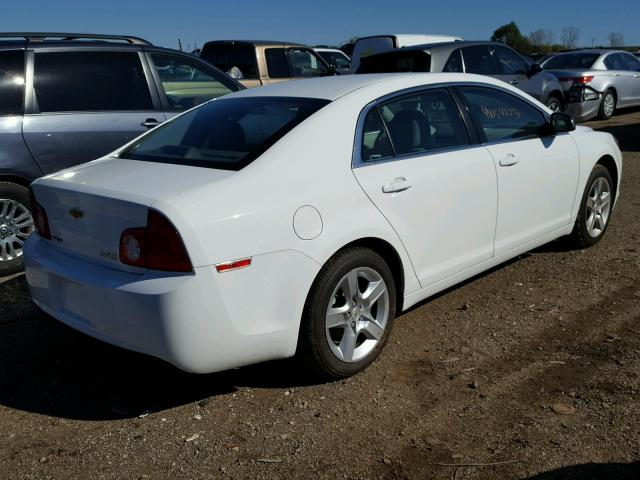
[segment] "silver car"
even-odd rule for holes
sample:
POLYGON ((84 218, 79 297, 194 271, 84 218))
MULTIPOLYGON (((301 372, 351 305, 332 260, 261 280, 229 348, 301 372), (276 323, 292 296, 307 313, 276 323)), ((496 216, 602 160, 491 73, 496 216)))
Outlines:
POLYGON ((545 61, 541 66, 544 70, 557 76, 563 87, 568 103, 566 111, 573 116, 576 121, 583 121, 596 117, 607 119, 613 115, 617 108, 629 107, 640 105, 640 60, 632 54, 624 51, 608 50, 581 50, 558 54, 545 61))
POLYGON ((424 72, 455 72, 479 74, 495 77, 519 88, 548 106, 552 111, 562 111, 565 104, 563 90, 557 78, 553 75, 542 71, 539 65, 530 63, 516 51, 501 43, 481 41, 458 41, 406 47, 362 58, 357 73, 424 72))

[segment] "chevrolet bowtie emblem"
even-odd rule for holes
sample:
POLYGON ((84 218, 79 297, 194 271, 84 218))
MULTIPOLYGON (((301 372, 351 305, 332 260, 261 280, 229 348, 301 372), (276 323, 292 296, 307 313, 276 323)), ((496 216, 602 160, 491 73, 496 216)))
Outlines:
POLYGON ((69 210, 69 214, 75 219, 78 220, 84 217, 84 211, 81 209, 77 207, 75 207, 69 210))

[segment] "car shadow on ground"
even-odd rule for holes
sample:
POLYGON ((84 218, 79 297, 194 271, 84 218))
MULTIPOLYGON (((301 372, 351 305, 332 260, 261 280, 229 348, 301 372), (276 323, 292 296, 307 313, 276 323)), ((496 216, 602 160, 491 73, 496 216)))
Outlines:
POLYGON ((108 420, 134 417, 149 411, 156 412, 194 402, 205 401, 211 397, 232 393, 239 387, 262 388, 289 388, 319 383, 291 361, 271 362, 209 375, 187 374, 160 360, 111 346, 76 332, 41 312, 31 303, 25 281, 23 276, 0 283, 0 298, 5 299, 0 317, 0 405, 14 409, 69 419, 86 420, 108 420))
POLYGON ((640 478, 640 462, 635 462, 631 463, 590 463, 564 467, 528 477, 521 480, 636 480, 640 478))
POLYGON ((618 141, 622 151, 631 152, 640 152, 640 120, 629 122, 628 115, 633 115, 634 118, 640 118, 640 108, 625 109, 620 111, 620 119, 617 115, 605 122, 588 122, 584 125, 600 131, 604 131, 610 133, 615 136, 618 141))

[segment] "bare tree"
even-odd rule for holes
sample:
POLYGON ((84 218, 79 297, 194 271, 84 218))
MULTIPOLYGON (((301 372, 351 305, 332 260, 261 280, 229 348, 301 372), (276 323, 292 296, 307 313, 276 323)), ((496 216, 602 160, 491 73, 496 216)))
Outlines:
POLYGON ((608 37, 609 43, 611 47, 620 47, 624 45, 624 37, 622 33, 618 32, 613 32, 608 35, 608 37))
POLYGON ((575 49, 580 35, 580 29, 573 26, 563 27, 561 37, 561 43, 565 49, 570 50, 575 49))
POLYGON ((544 46, 545 44, 545 33, 543 29, 538 29, 531 32, 530 32, 529 36, 529 40, 533 46, 537 47, 544 46))
POLYGON ((549 29, 545 29, 544 31, 544 35, 543 44, 546 45, 550 46, 554 44, 556 35, 554 31, 549 29))

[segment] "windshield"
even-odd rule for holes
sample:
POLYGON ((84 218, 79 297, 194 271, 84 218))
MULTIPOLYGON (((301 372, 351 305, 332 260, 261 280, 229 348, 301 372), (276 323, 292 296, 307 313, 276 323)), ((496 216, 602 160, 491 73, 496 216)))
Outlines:
POLYGON ((571 54, 564 54, 555 56, 549 59, 544 65, 544 69, 590 69, 593 64, 601 54, 596 53, 575 53, 571 54))
POLYGON ((339 52, 329 51, 318 51, 317 53, 329 64, 334 66, 339 69, 348 69, 350 66, 350 62, 349 58, 345 55, 339 52))
POLYGON ((120 153, 119 158, 196 166, 228 170, 240 170, 257 158, 291 130, 329 102, 321 99, 278 97, 248 97, 244 98, 220 99, 205 104, 154 130, 120 153))

